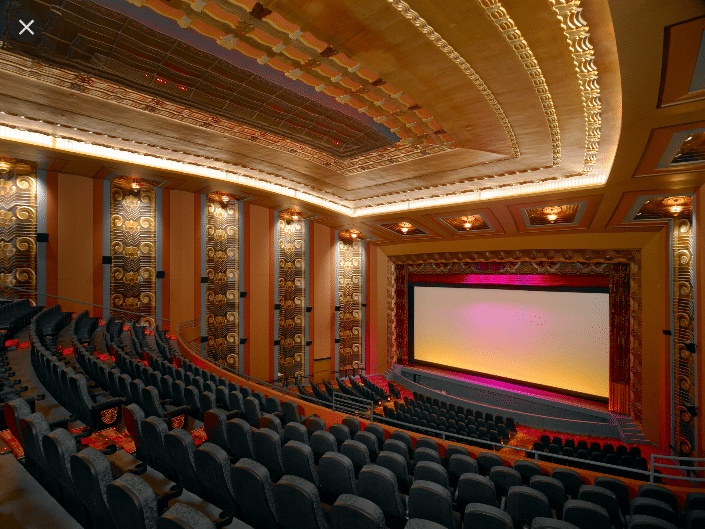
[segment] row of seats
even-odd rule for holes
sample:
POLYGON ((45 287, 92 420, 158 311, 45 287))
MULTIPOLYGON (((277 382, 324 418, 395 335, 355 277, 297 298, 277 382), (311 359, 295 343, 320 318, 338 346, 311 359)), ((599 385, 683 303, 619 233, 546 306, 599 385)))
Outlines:
POLYGON ((27 326, 35 315, 42 311, 42 307, 33 306, 28 299, 13 301, 3 303, 0 307, 0 334, 1 342, 0 347, 4 349, 4 343, 6 339, 12 336, 19 330, 27 326))

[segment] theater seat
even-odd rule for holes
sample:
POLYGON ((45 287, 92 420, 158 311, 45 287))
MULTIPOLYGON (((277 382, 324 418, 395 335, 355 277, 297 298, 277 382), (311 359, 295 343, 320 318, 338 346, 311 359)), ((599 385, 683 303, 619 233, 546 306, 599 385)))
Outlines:
POLYGON ((183 487, 197 496, 203 497, 205 493, 197 474, 194 460, 196 448, 193 436, 188 432, 182 429, 175 429, 164 436, 164 446, 166 451, 173 460, 173 467, 177 476, 177 480, 183 487))
POLYGON ((358 495, 358 490, 352 461, 346 456, 340 453, 330 452, 321 457, 318 468, 321 493, 324 502, 330 504, 334 503, 340 495, 345 494, 358 495))
POLYGON ((78 494, 90 514, 94 527, 113 529, 114 525, 107 504, 106 488, 113 480, 110 464, 106 456, 90 446, 70 458, 71 474, 78 494))
POLYGON ((268 469, 273 481, 279 480, 284 473, 282 464, 281 448, 281 439, 276 433, 268 429, 261 429, 253 431, 252 438, 254 449, 254 459, 268 469))
POLYGON ((289 441, 282 449, 282 461, 284 474, 297 476, 307 480, 319 488, 319 476, 314 463, 314 456, 311 447, 303 443, 296 441, 289 441))
POLYGON ((478 503, 472 503, 467 505, 464 514, 464 527, 468 529, 472 528, 493 529, 513 529, 513 522, 511 516, 506 512, 498 508, 478 503))
POLYGON ((282 432, 283 440, 284 444, 292 440, 308 444, 309 440, 308 433, 306 429, 301 423, 291 422, 285 425, 282 432))
POLYGON ((352 440, 350 441, 345 441, 340 449, 340 453, 348 457, 353 464, 355 471, 355 475, 358 476, 363 467, 370 463, 370 459, 369 452, 366 446, 357 441, 352 440))
POLYGON ((255 459, 253 442, 252 429, 248 422, 242 419, 233 419, 227 422, 226 428, 229 450, 237 459, 243 458, 255 459))
POLYGON ((338 452, 338 446, 335 437, 329 432, 319 430, 314 432, 310 437, 310 446, 314 457, 314 461, 317 466, 322 456, 329 452, 338 452))
POLYGON ((235 514, 237 510, 237 503, 234 493, 231 474, 231 465, 227 452, 213 443, 205 442, 194 453, 195 466, 199 480, 205 492, 206 500, 220 508, 230 510, 235 514))
POLYGON ((369 500, 349 494, 345 494, 340 496, 331 509, 331 529, 385 529, 386 527, 384 514, 378 506, 369 500))
POLYGON ((535 517, 551 517, 551 511, 548 500, 544 494, 536 490, 523 486, 516 486, 509 489, 507 496, 506 509, 514 522, 515 529, 521 529, 523 524, 530 525, 535 517))
POLYGON ((328 529, 329 525, 325 518, 321 506, 319 494, 314 485, 304 479, 294 476, 283 476, 273 487, 273 495, 279 520, 284 529, 328 529))
POLYGON ((385 515, 387 525, 393 525, 397 526, 407 517, 407 498, 399 493, 396 477, 391 471, 378 465, 370 464, 364 467, 361 471, 358 480, 359 495, 371 501, 379 506, 385 515))
POLYGON ((341 445, 347 440, 351 440, 352 439, 349 428, 343 424, 331 424, 327 432, 331 434, 335 437, 339 451, 341 445))
POLYGON ((236 499, 243 512, 245 520, 254 525, 261 526, 271 529, 277 529, 278 521, 272 489, 273 485, 268 471, 264 466, 251 459, 242 458, 232 468, 232 482, 236 499))
POLYGON ((611 525, 609 515, 605 509, 593 503, 574 499, 567 501, 564 505, 563 519, 575 525, 580 529, 610 529, 611 525))
POLYGON ((436 483, 423 480, 415 480, 410 490, 408 501, 409 513, 409 518, 419 518, 429 520, 435 522, 448 529, 459 529, 461 519, 458 513, 453 512, 453 501, 450 493, 447 488, 441 486, 436 483))

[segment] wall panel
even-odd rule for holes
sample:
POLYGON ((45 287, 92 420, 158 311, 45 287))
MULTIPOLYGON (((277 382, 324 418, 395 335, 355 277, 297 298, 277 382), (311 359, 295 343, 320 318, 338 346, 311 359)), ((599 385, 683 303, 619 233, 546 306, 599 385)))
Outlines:
POLYGON ((249 246, 249 291, 247 296, 249 311, 249 327, 245 330, 249 346, 249 356, 244 360, 245 366, 245 373, 261 380, 271 380, 273 369, 272 363, 273 339, 272 335, 273 323, 272 315, 273 307, 273 282, 272 278, 274 263, 272 258, 273 254, 273 226, 270 210, 259 206, 251 205, 247 208, 249 212, 249 229, 244 243, 249 246))
POLYGON ((334 355, 334 333, 335 329, 334 296, 334 265, 335 249, 332 234, 334 230, 317 223, 311 223, 313 235, 312 242, 313 273, 311 279, 313 286, 312 312, 310 317, 313 321, 313 332, 311 336, 313 343, 311 349, 316 380, 320 380, 327 371, 325 379, 329 380, 332 363, 331 359, 334 355))
POLYGON ((201 197, 188 192, 171 190, 169 211, 170 221, 170 229, 168 234, 170 247, 169 263, 170 279, 169 285, 170 291, 170 330, 175 331, 178 323, 190 320, 198 316, 195 307, 195 280, 197 273, 194 266, 194 254, 198 251, 195 247, 195 234, 198 227, 193 224, 193 210, 195 201, 201 197))
MULTIPOLYGON (((93 303, 94 273, 94 259, 93 244, 94 240, 93 211, 93 201, 85 199, 93 195, 93 179, 72 175, 59 174, 58 196, 57 200, 58 210, 58 240, 57 247, 58 289, 57 296, 89 303, 93 303)), ((60 300, 62 310, 66 311, 81 312, 88 309, 93 316, 95 309, 84 304, 60 300)))

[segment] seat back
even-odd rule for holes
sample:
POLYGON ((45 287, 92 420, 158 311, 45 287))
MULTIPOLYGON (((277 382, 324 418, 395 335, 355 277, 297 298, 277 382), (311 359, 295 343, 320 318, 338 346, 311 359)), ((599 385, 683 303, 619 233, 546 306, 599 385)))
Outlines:
POLYGON ((272 482, 268 471, 264 466, 249 458, 242 458, 232 468, 232 481, 236 499, 244 513, 246 521, 272 529, 276 529, 278 521, 272 489, 272 482))
POLYGON ((350 435, 352 439, 361 429, 361 425, 359 419, 352 417, 346 417, 342 419, 342 424, 348 427, 350 435))
POLYGON ((319 486, 319 476, 315 466, 313 452, 310 446, 297 441, 289 441, 282 449, 282 463, 284 474, 297 476, 304 479, 312 483, 317 487, 319 486))
POLYGON ((222 509, 228 509, 235 512, 237 508, 237 502, 234 495, 229 457, 226 451, 214 444, 206 441, 194 452, 194 461, 197 474, 205 493, 205 499, 222 509))
POLYGON ((442 462, 441 458, 437 451, 429 448, 423 447, 419 448, 418 443, 414 453, 414 465, 415 465, 422 461, 427 461, 434 462, 439 464, 443 463, 442 462))
POLYGON ((370 463, 369 451, 365 445, 357 441, 352 440, 350 441, 345 441, 340 448, 340 453, 348 457, 352 461, 355 471, 356 476, 359 475, 362 468, 370 463))
POLYGON ((113 481, 110 464, 106 456, 92 447, 84 448, 80 453, 72 456, 70 460, 71 473, 76 490, 80 498, 90 513, 94 525, 103 524, 108 527, 114 527, 107 505, 107 485, 113 481))
POLYGON ((410 459, 407 445, 401 441, 389 438, 384 444, 382 448, 383 451, 392 452, 398 454, 406 460, 407 466, 411 466, 411 462, 410 459))
POLYGON ((393 452, 381 451, 377 459, 377 464, 391 471, 396 477, 400 492, 408 494, 408 489, 410 485, 411 479, 407 462, 402 456, 393 452))
POLYGON ((522 486, 522 478, 518 471, 509 467, 494 466, 490 471, 489 476, 490 480, 494 483, 498 496, 506 496, 511 487, 522 486))
POLYGON ((157 521, 156 529, 216 529, 215 524, 204 514, 184 503, 176 503, 166 511, 157 521))
POLYGON ((170 455, 166 452, 164 444, 164 437, 169 431, 166 422, 161 418, 152 416, 144 420, 141 425, 142 434, 146 449, 157 470, 171 479, 175 477, 170 455))
POLYGON ((409 492, 409 518, 420 518, 435 522, 449 529, 459 528, 459 524, 453 512, 453 501, 450 493, 448 489, 430 481, 420 480, 415 480, 409 492))
POLYGON ((338 452, 338 446, 335 437, 329 432, 318 430, 313 433, 310 437, 310 446, 313 452, 314 460, 317 465, 321 457, 328 452, 338 452))
POLYGON ((195 462, 194 457, 196 448, 193 436, 188 432, 182 429, 175 429, 164 435, 164 446, 166 451, 173 460, 173 468, 177 476, 177 481, 186 489, 199 497, 203 497, 204 491, 197 474, 195 467, 195 462))
POLYGON ((302 424, 294 422, 289 422, 283 429, 283 442, 286 443, 293 440, 301 442, 307 444, 309 443, 308 433, 306 429, 302 424))
POLYGON ((350 528, 363 529, 386 529, 384 514, 378 506, 369 500, 349 494, 344 494, 339 497, 333 506, 330 513, 332 529, 346 529, 350 528))
POLYGON ((204 412, 204 429, 208 439, 208 441, 213 443, 225 450, 228 451, 230 450, 227 437, 227 413, 225 410, 218 408, 214 408, 204 412))
POLYGON ((496 454, 489 452, 480 452, 477 457, 477 462, 479 471, 481 475, 489 476, 490 471, 493 467, 498 466, 503 466, 502 460, 500 456, 496 454))
POLYGON ((401 518, 407 516, 405 503, 399 492, 396 478, 391 471, 378 465, 370 464, 364 467, 360 472, 358 479, 359 496, 367 499, 378 505, 385 514, 392 516, 401 518))
POLYGON ((350 431, 348 427, 343 424, 331 424, 328 431, 335 437, 338 448, 347 440, 352 439, 350 431))
POLYGON ((236 418, 229 421, 226 426, 226 430, 229 450, 237 459, 244 458, 254 459, 254 449, 252 432, 252 428, 245 420, 236 418))
POLYGON ((611 527, 609 515, 607 511, 602 507, 593 503, 581 500, 572 499, 565 502, 563 510, 563 518, 564 520, 577 526, 581 529, 610 529, 611 527))
POLYGON ((366 431, 362 431, 364 432, 359 432, 354 436, 354 440, 359 442, 363 444, 367 447, 370 457, 371 462, 375 462, 378 454, 379 454, 378 438, 373 434, 366 431))
POLYGON ((115 527, 128 527, 132 529, 152 529, 156 527, 156 521, 159 516, 157 508, 157 497, 152 488, 141 478, 133 474, 126 473, 113 482, 107 485, 106 490, 108 508, 115 527))
POLYGON ((580 488, 583 484, 581 477, 576 471, 569 469, 556 467, 551 472, 551 477, 563 483, 566 493, 572 497, 570 498, 577 498, 578 493, 580 488))
POLYGON ((278 417, 271 415, 263 415, 260 420, 260 428, 266 428, 271 430, 278 434, 281 438, 283 434, 283 431, 281 423, 278 417))
MULTIPOLYGON (((675 513, 679 511, 677 499, 672 490, 660 485, 646 483, 639 486, 637 497, 643 497, 650 498, 661 501, 667 504, 675 513)), ((630 447, 630 455, 633 453, 634 449, 640 450, 638 447, 630 447)))
POLYGON ((528 487, 522 486, 516 486, 509 489, 507 496, 507 512, 511 517, 514 522, 515 528, 520 529, 524 523, 530 525, 532 521, 535 517, 551 517, 551 511, 548 499, 543 493, 528 487))
POLYGON ((518 460, 514 462, 513 468, 518 471, 522 478, 523 485, 529 485, 532 476, 536 475, 540 476, 542 473, 541 469, 538 464, 532 461, 518 460))
POLYGON ((342 454, 334 452, 327 452, 320 460, 318 469, 321 491, 334 499, 343 494, 350 494, 357 495, 358 492, 353 463, 348 457, 342 454))
POLYGON ((283 476, 273 487, 273 494, 277 513, 281 524, 284 529, 328 529, 321 507, 319 494, 314 485, 307 481, 296 476, 283 476))
POLYGON ((427 461, 422 461, 414 468, 414 481, 420 480, 425 481, 429 481, 437 484, 446 489, 450 487, 448 473, 446 469, 440 464, 427 461))
POLYGON ((411 436, 407 432, 400 430, 394 430, 390 435, 390 440, 395 440, 403 442, 407 446, 408 452, 408 456, 410 459, 413 458, 413 446, 411 436))
POLYGON ((547 498, 552 509, 556 510, 558 516, 561 516, 563 505, 567 499, 564 484, 557 479, 541 475, 536 475, 531 478, 530 483, 530 487, 543 493, 547 498))
POLYGON ((385 442, 385 433, 383 428, 377 424, 371 423, 366 426, 364 431, 368 433, 373 434, 377 439, 378 448, 380 451, 385 442))
POLYGON ((260 428, 260 420, 262 415, 260 410, 260 406, 258 400, 252 397, 248 397, 244 399, 245 413, 247 420, 252 427, 256 428, 260 428))
POLYGON ((433 451, 438 452, 438 446, 437 441, 431 438, 427 437, 420 437, 416 442, 415 450, 422 448, 429 449, 433 451))
POLYGON ((281 440, 278 434, 271 430, 267 429, 261 429, 253 431, 252 438, 254 449, 254 459, 268 469, 274 482, 283 476, 283 471, 281 449, 281 440))
POLYGON ((286 401, 282 403, 282 408, 284 416, 284 423, 287 424, 291 422, 301 423, 301 418, 298 412, 298 408, 296 403, 292 401, 286 401))
POLYGON ((475 527, 486 529, 513 529, 513 522, 508 513, 498 508, 478 503, 471 503, 466 507, 464 515, 464 527, 470 528, 475 527))

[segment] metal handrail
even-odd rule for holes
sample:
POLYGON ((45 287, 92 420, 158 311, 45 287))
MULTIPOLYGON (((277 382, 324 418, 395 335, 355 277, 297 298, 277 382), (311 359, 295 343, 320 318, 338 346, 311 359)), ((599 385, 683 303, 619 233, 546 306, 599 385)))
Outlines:
MULTIPOLYGON (((541 457, 549 457, 554 460, 566 460, 565 466, 571 466, 568 462, 574 462, 580 465, 587 463, 592 466, 628 472, 633 475, 640 475, 653 484, 656 476, 655 467, 664 468, 675 468, 684 469, 679 465, 668 465, 657 463, 653 459, 658 458, 688 461, 705 461, 705 458, 692 458, 665 456, 651 454, 651 463, 648 471, 632 469, 600 462, 544 452, 472 438, 468 436, 420 426, 379 415, 374 412, 374 402, 359 397, 346 395, 339 392, 334 392, 332 407, 332 411, 353 413, 373 423, 381 418, 383 423, 392 425, 404 430, 411 430, 420 429, 424 434, 433 435, 445 442, 449 436, 456 441, 471 446, 492 450, 505 448, 526 454, 532 454, 535 462, 539 462, 541 457), (346 401, 359 401, 366 404, 356 409, 335 403, 346 401)), ((298 391, 292 391, 284 387, 269 383, 248 375, 239 373, 229 367, 215 364, 219 367, 234 375, 282 394, 305 400, 314 404, 327 408, 331 407, 331 402, 321 401, 312 396, 303 396, 298 391)), ((705 482, 705 478, 692 478, 688 476, 675 476, 658 474, 659 478, 687 481, 692 482, 695 487, 695 482, 705 482)), ((177 325, 177 330, 200 323, 200 317, 182 324, 177 325)), ((702 467, 692 467, 687 470, 693 471, 703 469, 702 467)), ((185 348, 192 349, 187 344, 181 341, 185 348)))

